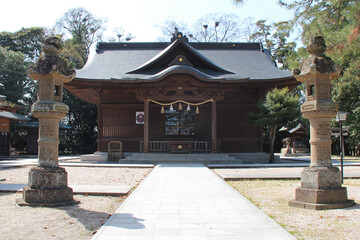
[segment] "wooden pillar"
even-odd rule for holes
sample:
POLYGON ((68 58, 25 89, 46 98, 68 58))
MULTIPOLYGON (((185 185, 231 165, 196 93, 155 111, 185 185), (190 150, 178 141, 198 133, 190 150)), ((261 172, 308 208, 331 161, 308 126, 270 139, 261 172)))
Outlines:
POLYGON ((149 151, 149 103, 150 103, 148 99, 145 99, 144 104, 144 147, 143 149, 144 153, 148 153, 149 151))
POLYGON ((217 151, 217 107, 216 100, 212 101, 212 126, 211 130, 212 134, 212 153, 216 153, 217 151))
MULTIPOLYGON (((98 115, 97 117, 98 121, 98 125, 97 144, 97 151, 101 152, 101 139, 103 139, 103 104, 102 106, 103 98, 103 90, 101 89, 99 90, 98 91, 99 101, 97 104, 97 111, 98 115)), ((106 150, 104 151, 107 151, 107 147, 106 150)))
POLYGON ((98 128, 97 145, 97 151, 101 151, 100 147, 101 143, 100 145, 100 139, 104 138, 103 137, 103 114, 102 105, 100 102, 98 105, 97 103, 98 117, 98 128))
MULTIPOLYGON (((260 152, 264 152, 264 143, 263 134, 263 130, 261 126, 256 127, 259 129, 258 139, 260 139, 260 152)), ((260 101, 264 101, 265 99, 265 95, 264 97, 265 92, 266 92, 264 88, 259 88, 260 94, 260 98, 259 96, 260 101)), ((256 103, 259 104, 259 103, 260 102, 256 103)))

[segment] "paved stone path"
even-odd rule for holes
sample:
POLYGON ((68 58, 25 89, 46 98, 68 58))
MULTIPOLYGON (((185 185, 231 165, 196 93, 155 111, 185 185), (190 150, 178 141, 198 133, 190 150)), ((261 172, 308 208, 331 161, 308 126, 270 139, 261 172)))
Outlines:
POLYGON ((162 164, 157 166, 100 229, 93 238, 99 240, 119 239, 134 240, 174 240, 240 240, 244 239, 275 240, 296 239, 241 195, 202 164, 162 164))

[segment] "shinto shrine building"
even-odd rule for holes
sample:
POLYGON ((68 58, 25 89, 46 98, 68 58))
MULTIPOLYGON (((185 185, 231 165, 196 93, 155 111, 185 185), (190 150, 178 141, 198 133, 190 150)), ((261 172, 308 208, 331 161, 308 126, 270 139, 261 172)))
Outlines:
POLYGON ((294 86, 298 84, 290 72, 278 69, 274 64, 268 51, 259 43, 199 43, 191 42, 179 32, 173 38, 171 42, 127 43, 120 42, 98 43, 96 53, 77 74, 76 78, 64 86, 71 92, 85 101, 96 104, 98 108, 98 151, 106 152, 108 142, 116 140, 123 142, 123 150, 128 152, 262 152, 262 128, 248 122, 248 112, 256 111, 256 106, 269 90, 275 87, 294 86))

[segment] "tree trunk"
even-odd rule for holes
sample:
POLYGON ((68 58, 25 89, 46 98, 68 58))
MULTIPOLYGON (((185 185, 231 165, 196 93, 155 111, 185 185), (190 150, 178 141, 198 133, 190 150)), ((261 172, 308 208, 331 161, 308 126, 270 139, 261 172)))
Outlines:
POLYGON ((272 126, 270 130, 270 150, 269 163, 273 163, 275 162, 274 155, 274 146, 276 134, 276 125, 274 126, 272 126))

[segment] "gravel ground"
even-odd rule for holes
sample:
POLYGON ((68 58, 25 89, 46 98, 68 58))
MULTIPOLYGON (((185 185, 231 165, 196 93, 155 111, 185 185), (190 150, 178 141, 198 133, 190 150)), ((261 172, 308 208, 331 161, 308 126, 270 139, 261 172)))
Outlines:
MULTIPOLYGON (((0 239, 15 240, 35 240, 62 239, 67 240, 90 239, 93 235, 101 226, 122 203, 125 197, 98 196, 74 195, 74 199, 79 200, 80 204, 69 206, 53 208, 29 207, 20 207, 15 203, 15 199, 23 197, 20 193, 0 193, 0 220, 1 224, 0 233, 0 239)), ((116 168, 64 167, 68 173, 68 183, 78 185, 82 184, 87 185, 126 185, 137 186, 146 176, 152 170, 149 168, 116 168)), ((0 168, 0 179, 6 179, 0 183, 27 183, 28 179, 27 174, 31 167, 20 167, 18 168, 0 168)))
MULTIPOLYGON (((300 186, 300 180, 245 180, 243 181, 229 181, 228 183, 275 220, 298 239, 311 240, 332 240, 336 239, 347 240, 360 240, 360 206, 356 205, 350 208, 318 211, 288 207, 288 201, 295 198, 295 189, 300 186)), ((302 168, 255 168, 251 169, 215 169, 214 172, 219 174, 224 173, 230 174, 235 173, 266 173, 275 171, 280 172, 301 172, 302 168)), ((360 179, 345 179, 343 186, 347 187, 348 198, 356 201, 354 202, 360 203, 360 179)), ((353 167, 345 166, 344 172, 360 172, 360 167, 353 167)))
MULTIPOLYGON (((68 174, 68 184, 75 185, 136 185, 142 180, 143 176, 149 172, 149 168, 122 168, 100 167, 65 167, 68 174)), ((31 167, 27 166, 25 167, 0 169, 0 179, 5 179, 7 180, 1 183, 27 183, 28 179, 28 173, 31 167)))
MULTIPOLYGON (((16 205, 15 200, 22 197, 20 193, 0 193, 0 219, 2 227, 0 229, 0 239, 10 240, 17 239, 31 240, 64 239, 68 240, 83 239, 90 239, 93 235, 120 205, 123 201, 124 197, 74 195, 75 199, 82 202, 78 205, 54 208, 26 207, 20 207, 16 205)), ((235 181, 229 183, 235 188, 278 222, 299 239, 314 240, 338 239, 359 240, 360 232, 360 207, 357 205, 353 208, 322 211, 315 211, 288 207, 287 202, 294 198, 295 188, 300 185, 300 181, 265 181, 257 180, 253 181, 235 181)), ((119 185, 138 185, 152 169, 149 168, 114 168, 92 167, 65 167, 68 173, 68 184, 119 185)), ((6 179, 0 183, 26 183, 29 167, 20 167, 0 169, 0 179, 6 179)), ((240 172, 245 173, 287 172, 292 171, 299 172, 304 168, 247 168, 243 169, 215 169, 214 172, 231 174, 240 172)), ((345 180, 345 185, 348 189, 348 197, 360 203, 360 180, 345 180)), ((360 172, 360 167, 345 167, 346 172, 360 172)))

